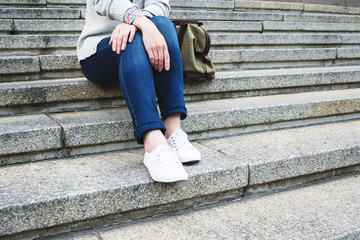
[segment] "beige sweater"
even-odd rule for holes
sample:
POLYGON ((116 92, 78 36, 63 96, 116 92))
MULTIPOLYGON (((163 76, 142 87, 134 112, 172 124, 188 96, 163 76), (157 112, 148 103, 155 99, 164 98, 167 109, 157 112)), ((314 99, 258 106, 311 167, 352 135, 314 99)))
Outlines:
POLYGON ((82 60, 92 55, 96 52, 97 45, 104 37, 109 37, 116 26, 121 22, 123 22, 123 18, 126 11, 133 6, 137 6, 141 9, 146 10, 157 16, 168 16, 170 11, 169 0, 135 0, 132 2, 128 0, 87 0, 86 16, 85 21, 85 25, 78 40, 77 49, 78 61, 82 60))

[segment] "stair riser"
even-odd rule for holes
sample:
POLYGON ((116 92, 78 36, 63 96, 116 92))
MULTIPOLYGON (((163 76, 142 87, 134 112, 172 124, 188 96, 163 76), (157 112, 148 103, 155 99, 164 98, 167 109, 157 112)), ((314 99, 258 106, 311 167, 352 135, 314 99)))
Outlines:
MULTIPOLYGON (((132 215, 131 211, 151 208, 167 204, 173 207, 176 203, 182 209, 187 203, 198 204, 207 200, 203 197, 209 196, 208 200, 214 200, 223 198, 222 193, 232 191, 239 197, 247 183, 248 169, 245 164, 237 164, 230 168, 231 163, 215 164, 225 159, 222 154, 210 150, 203 146, 197 146, 203 150, 204 161, 209 163, 202 169, 187 169, 192 178, 187 181, 171 184, 163 184, 155 183, 151 180, 142 164, 143 150, 130 153, 110 154, 107 158, 107 166, 103 165, 96 174, 103 175, 104 183, 100 183, 98 192, 81 193, 76 196, 68 195, 44 202, 40 198, 32 204, 26 204, 22 206, 12 206, 0 208, 0 215, 6 224, 1 230, 0 235, 16 233, 22 231, 40 229, 61 224, 107 216, 109 221, 128 217, 132 215), (137 175, 139 182, 129 185, 120 182, 107 190, 106 178, 114 174, 124 175, 124 169, 132 176, 137 175), (123 167, 123 169, 113 169, 109 176, 106 169, 110 170, 114 165, 119 164, 119 159, 123 160, 119 167, 123 167), (23 221, 19 222, 18 219, 35 219, 38 221, 23 221), (215 161, 210 163, 210 154, 215 161)), ((61 167, 56 162, 51 166, 36 170, 41 174, 52 172, 65 171, 72 172, 80 162, 69 159, 76 165, 66 164, 61 167)), ((91 171, 88 167, 92 164, 83 167, 84 172, 77 174, 78 180, 83 181, 87 171, 91 171)), ((23 180, 32 175, 32 170, 27 174, 18 176, 23 180)), ((146 210, 137 215, 147 215, 146 210)), ((95 181, 99 181, 93 176, 88 176, 95 181)), ((98 159, 99 164, 103 160, 98 159)), ((34 191, 33 186, 29 190, 34 191)), ((82 189, 72 191, 84 191, 82 189)), ((51 180, 57 182, 56 178, 51 180)), ((168 209, 169 206, 162 206, 168 209)))
MULTIPOLYGON (((347 32, 351 33, 360 31, 360 24, 346 23, 327 23, 305 22, 280 22, 276 21, 272 22, 264 21, 266 22, 243 22, 235 21, 231 22, 225 21, 203 21, 205 29, 210 32, 217 32, 224 33, 231 32, 235 33, 242 32, 261 32, 265 33, 270 32, 288 32, 288 31, 301 33, 306 32, 312 32, 316 33, 321 32, 331 32, 336 33, 343 32, 347 32)), ((84 25, 84 20, 13 20, 3 19, 0 23, 0 32, 7 34, 12 33, 17 35, 32 34, 50 34, 54 35, 59 34, 80 33, 84 25)))
MULTIPOLYGON (((41 114, 65 112, 106 109, 109 108, 125 107, 126 105, 125 101, 122 96, 114 98, 98 99, 91 99, 82 101, 72 100, 68 102, 62 102, 44 103, 27 105, 4 107, 0 107, 0 117, 31 114, 41 114)), ((321 86, 313 86, 290 88, 283 88, 264 90, 257 90, 233 91, 225 93, 204 93, 193 95, 184 95, 185 102, 202 101, 232 98, 252 97, 257 96, 263 96, 279 94, 287 94, 317 91, 338 90, 345 89, 360 88, 360 83, 351 83, 349 84, 342 84, 336 85, 336 84, 321 86)))
POLYGON ((304 1, 292 2, 274 1, 270 2, 264 1, 243 1, 245 0, 240 1, 236 0, 235 3, 235 9, 242 10, 246 9, 252 11, 257 9, 262 11, 267 10, 274 10, 291 11, 310 12, 308 13, 315 12, 333 13, 350 14, 360 14, 359 4, 356 4, 354 8, 354 4, 345 4, 345 1, 316 1, 318 2, 310 1, 304 1))
MULTIPOLYGON (((218 72, 216 80, 201 82, 197 81, 185 80, 184 85, 185 100, 188 102, 192 101, 254 96, 261 95, 269 95, 281 93, 294 93, 321 90, 330 90, 352 88, 359 87, 360 77, 360 71, 351 69, 341 68, 327 71, 308 69, 309 72, 304 71, 300 73, 286 71, 279 73, 266 72, 247 76, 247 72, 237 72, 242 75, 230 77, 218 72)), ((34 85, 26 87, 20 83, 13 85, 2 85, 0 89, 0 116, 29 113, 43 113, 90 109, 111 108, 125 105, 123 98, 119 87, 101 87, 90 83, 85 79, 79 79, 78 81, 74 80, 49 82, 42 84, 38 84, 41 82, 33 82, 34 85)))
MULTIPOLYGON (((261 34, 243 34, 239 35, 223 34, 210 34, 212 43, 212 49, 225 49, 229 48, 235 50, 238 48, 251 47, 251 49, 262 48, 262 49, 267 48, 297 48, 297 46, 305 46, 315 48, 321 46, 329 48, 351 46, 354 48, 360 45, 360 34, 261 34)), ((0 50, 2 50, 2 54, 11 56, 16 55, 44 55, 45 50, 55 53, 64 49, 74 54, 76 50, 78 35, 32 35, 23 36, 17 35, 7 36, 0 36, 0 50)))
MULTIPOLYGON (((262 134, 261 138, 251 135, 224 139, 220 142, 216 140, 202 141, 194 145, 203 153, 203 162, 193 166, 184 166, 190 175, 190 180, 174 184, 163 184, 155 183, 151 180, 142 164, 143 150, 119 153, 112 153, 100 158, 91 157, 39 163, 32 168, 27 166, 9 166, 0 173, 11 183, 31 180, 28 184, 26 195, 30 195, 39 187, 35 184, 42 181, 47 187, 49 183, 67 185, 69 181, 75 181, 80 185, 84 184, 85 189, 74 186, 70 189, 59 189, 58 197, 46 200, 40 195, 36 200, 26 202, 20 205, 12 206, 5 206, 0 209, 1 219, 5 219, 5 224, 1 234, 13 234, 30 230, 35 232, 25 233, 21 237, 40 235, 49 227, 52 234, 71 230, 83 229, 87 227, 112 224, 155 214, 160 211, 153 210, 159 205, 162 212, 176 210, 206 202, 219 200, 233 197, 238 198, 253 193, 254 189, 265 186, 289 186, 306 183, 317 179, 360 170, 360 145, 359 138, 348 137, 359 135, 359 122, 353 122, 288 130, 286 133, 272 132, 262 134), (298 148, 292 150, 281 148, 278 154, 264 153, 264 145, 269 145, 270 149, 289 141, 290 146, 300 140, 298 148), (110 178, 122 179, 127 176, 136 179, 134 185, 126 185, 126 183, 109 181, 110 178), (95 192, 87 189, 90 184, 97 186, 95 192), (314 145, 310 146, 304 137, 314 141, 314 145), (61 191, 70 191, 74 194, 62 195, 61 191), (72 179, 65 179, 68 175, 72 175, 72 179), (332 142, 327 142, 329 139, 336 139, 332 142), (38 221, 27 221, 34 218, 38 221), (334 133, 328 129, 335 129, 334 133), (240 148, 243 144, 246 148, 240 148), (71 222, 77 222, 70 226, 71 222)), ((41 195, 52 189, 42 189, 41 195)), ((15 201, 13 196, 8 196, 9 201, 15 201)))
MULTIPOLYGON (((49 117, 41 115, 34 119, 28 119, 27 117, 13 118, 13 125, 31 125, 30 121, 43 122, 42 127, 38 129, 30 129, 17 133, 6 133, 10 127, 5 127, 1 136, 2 142, 1 152, 3 164, 13 163, 20 160, 24 162, 31 160, 40 159, 48 152, 58 151, 62 154, 76 155, 117 150, 135 146, 134 141, 132 123, 128 111, 124 109, 98 112, 89 112, 85 114, 54 114, 49 117), (53 139, 43 144, 43 139, 53 139), (21 157, 9 156, 14 154, 21 154, 21 157), (90 119, 94 123, 87 123, 90 119), (40 154, 33 154, 34 150, 40 154), (29 146, 27 142, 33 143, 29 146)), ((360 99, 348 100, 329 101, 323 102, 268 106, 259 107, 254 109, 221 111, 221 110, 206 111, 203 107, 196 105, 196 109, 192 109, 192 104, 187 104, 190 114, 181 126, 196 139, 230 136, 239 134, 314 124, 353 119, 359 119, 360 105, 360 99)), ((7 119, 6 124, 12 126, 7 119)))
MULTIPOLYGON (((34 1, 22 0, 2 0, 0 2, 0 6, 5 7, 9 7, 13 8, 25 6, 28 7, 50 7, 48 8, 55 7, 86 7, 86 0, 38 0, 34 1)), ((178 9, 185 8, 187 9, 192 8, 198 8, 205 9, 203 8, 212 9, 234 9, 234 1, 207 1, 207 4, 204 6, 203 2, 199 1, 191 1, 171 0, 170 3, 172 9, 180 8, 178 9)))
MULTIPOLYGON (((354 47, 352 48, 327 48, 323 49, 319 48, 305 49, 268 49, 234 50, 211 50, 210 54, 213 61, 216 65, 217 70, 230 68, 255 69, 274 67, 278 68, 283 67, 298 66, 333 66, 332 61, 347 59, 360 59, 359 48, 354 47)), ((73 71, 80 71, 80 67, 76 55, 61 54, 63 55, 54 55, 30 56, 6 57, 0 58, 0 63, 2 67, 0 71, 0 82, 15 81, 28 74, 33 74, 24 79, 46 78, 64 77, 77 77, 82 74, 72 75, 73 71)))

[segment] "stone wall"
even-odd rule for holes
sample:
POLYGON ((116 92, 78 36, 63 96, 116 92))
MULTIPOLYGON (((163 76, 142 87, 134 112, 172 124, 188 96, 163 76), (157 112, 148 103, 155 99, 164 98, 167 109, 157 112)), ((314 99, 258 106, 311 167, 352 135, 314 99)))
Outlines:
POLYGON ((360 0, 256 0, 259 1, 267 1, 286 2, 293 2, 302 3, 319 4, 332 5, 341 6, 356 7, 360 7, 360 0))

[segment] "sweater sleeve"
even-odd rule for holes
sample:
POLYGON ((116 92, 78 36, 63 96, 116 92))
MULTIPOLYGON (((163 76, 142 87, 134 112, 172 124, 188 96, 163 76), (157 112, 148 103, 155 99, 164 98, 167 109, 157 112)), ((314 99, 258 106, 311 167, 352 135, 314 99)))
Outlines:
POLYGON ((142 10, 145 10, 155 15, 156 16, 164 16, 168 17, 169 15, 170 9, 169 0, 145 0, 144 9, 142 10))
POLYGON ((95 9, 97 13, 103 16, 105 16, 112 20, 116 20, 122 22, 123 22, 124 17, 125 13, 128 9, 137 6, 128 0, 94 0, 95 5, 95 9))

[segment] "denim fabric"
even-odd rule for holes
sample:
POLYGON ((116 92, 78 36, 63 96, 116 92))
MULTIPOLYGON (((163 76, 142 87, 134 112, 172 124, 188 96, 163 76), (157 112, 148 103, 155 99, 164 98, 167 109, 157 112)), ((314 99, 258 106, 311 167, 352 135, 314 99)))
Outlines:
POLYGON ((142 35, 140 31, 136 32, 133 42, 127 44, 126 50, 122 51, 120 55, 113 51, 109 43, 110 37, 104 39, 98 44, 96 53, 90 57, 80 62, 83 71, 86 78, 93 83, 105 85, 111 85, 119 83, 132 118, 135 138, 139 144, 143 144, 143 136, 145 132, 155 129, 160 129, 164 134, 166 129, 159 116, 156 101, 157 97, 161 113, 162 120, 171 115, 177 113, 181 113, 181 119, 185 119, 187 115, 183 94, 183 81, 181 55, 179 49, 176 29, 172 23, 168 18, 160 16, 150 18, 165 38, 168 48, 170 56, 170 71, 164 70, 160 72, 154 70, 151 65, 146 51, 143 44, 142 35))

